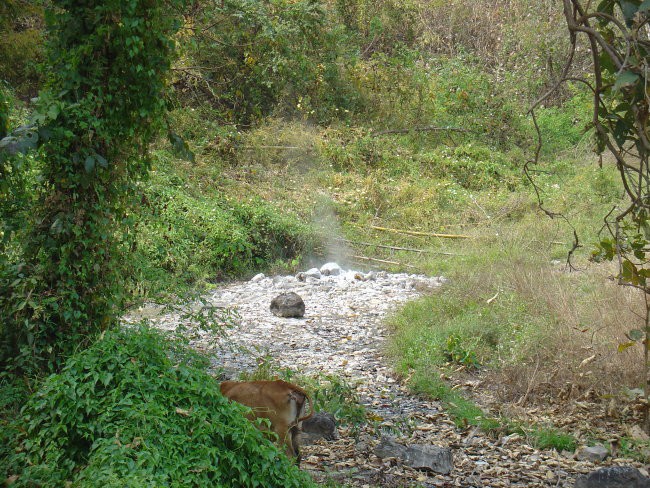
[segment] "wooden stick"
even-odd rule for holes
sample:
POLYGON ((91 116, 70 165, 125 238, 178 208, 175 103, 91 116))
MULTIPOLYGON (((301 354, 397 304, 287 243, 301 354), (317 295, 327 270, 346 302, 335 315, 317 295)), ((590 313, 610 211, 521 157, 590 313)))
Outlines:
POLYGON ((371 261, 400 266, 405 266, 411 268, 416 268, 416 266, 401 263, 393 261, 385 260, 363 256, 354 255, 352 258, 365 261, 371 261))
POLYGON ((283 149, 292 150, 301 149, 300 147, 294 146, 290 146, 270 145, 262 145, 258 146, 241 146, 242 149, 250 150, 259 149, 283 149))
POLYGON ((461 128, 449 127, 423 126, 425 127, 416 127, 404 129, 397 129, 380 131, 376 132, 372 132, 370 135, 374 137, 381 135, 394 134, 406 134, 412 132, 437 131, 448 131, 465 132, 469 132, 469 130, 461 128))
POLYGON ((340 238, 335 238, 334 240, 356 245, 360 245, 370 247, 374 247, 388 249, 392 250, 413 252, 424 253, 438 254, 445 255, 456 255, 458 254, 437 251, 408 248, 402 247, 383 245, 365 242, 355 241, 348 240, 340 238))
POLYGON ((468 239, 472 236, 457 234, 448 234, 430 233, 413 231, 388 228, 376 226, 370 226, 371 229, 397 233, 401 233, 410 235, 423 236, 445 238, 468 239))

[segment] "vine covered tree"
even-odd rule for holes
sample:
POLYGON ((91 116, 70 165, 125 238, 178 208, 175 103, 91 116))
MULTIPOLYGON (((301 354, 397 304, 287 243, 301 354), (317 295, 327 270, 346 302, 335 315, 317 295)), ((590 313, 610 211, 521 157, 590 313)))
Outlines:
POLYGON ((119 258, 128 248, 132 232, 129 202, 137 182, 149 169, 147 145, 162 127, 164 122, 166 79, 174 47, 173 35, 180 26, 174 9, 180 7, 184 0, 107 0, 99 2, 55 0, 46 11, 48 68, 46 86, 39 96, 31 139, 37 140, 40 181, 38 196, 31 211, 27 237, 14 244, 15 260, 3 260, 0 275, 0 366, 20 371, 58 369, 66 356, 115 322, 124 298, 122 279, 124 260, 119 258))

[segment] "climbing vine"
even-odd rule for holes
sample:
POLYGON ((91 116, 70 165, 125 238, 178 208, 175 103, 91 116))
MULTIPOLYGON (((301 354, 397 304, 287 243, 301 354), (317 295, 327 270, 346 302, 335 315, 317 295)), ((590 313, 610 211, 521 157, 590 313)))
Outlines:
POLYGON ((127 265, 121 257, 128 254, 132 231, 129 197, 135 193, 137 181, 146 175, 150 165, 146 147, 164 124, 166 78, 174 48, 173 35, 179 27, 176 11, 183 0, 108 0, 100 2, 59 1, 53 1, 46 13, 48 32, 48 80, 38 99, 31 138, 38 141, 37 157, 41 171, 38 197, 31 210, 28 233, 14 251, 16 259, 4 263, 0 273, 0 366, 21 371, 36 369, 48 371, 58 369, 65 357, 115 322, 124 298, 121 270, 127 265))

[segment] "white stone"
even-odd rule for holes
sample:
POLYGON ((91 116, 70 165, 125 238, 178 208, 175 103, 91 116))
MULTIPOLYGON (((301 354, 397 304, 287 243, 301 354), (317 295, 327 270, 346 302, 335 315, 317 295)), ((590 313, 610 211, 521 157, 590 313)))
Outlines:
POLYGON ((264 273, 261 273, 257 274, 250 280, 252 283, 256 283, 261 281, 266 277, 264 273))
POLYGON ((338 264, 333 262, 331 262, 324 264, 320 269, 320 273, 325 276, 337 276, 341 273, 342 269, 341 268, 338 264))

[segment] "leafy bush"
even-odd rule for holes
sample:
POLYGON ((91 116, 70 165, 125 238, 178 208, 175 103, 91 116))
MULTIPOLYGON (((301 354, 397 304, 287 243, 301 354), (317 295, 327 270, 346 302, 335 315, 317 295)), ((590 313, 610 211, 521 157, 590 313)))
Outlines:
POLYGON ((469 343, 457 334, 450 334, 447 338, 444 348, 444 354, 447 360, 451 362, 465 366, 469 368, 478 368, 480 365, 476 356, 474 349, 477 345, 469 343))
POLYGON ((150 288, 152 283, 164 287, 179 279, 186 284, 192 284, 203 279, 212 279, 244 274, 252 270, 269 267, 277 260, 289 260, 298 259, 312 248, 314 241, 310 226, 301 222, 296 215, 284 212, 256 196, 241 202, 209 189, 202 193, 192 189, 188 177, 180 172, 176 173, 159 155, 162 171, 156 173, 144 188, 144 205, 140 206, 135 260, 136 266, 131 270, 133 279, 150 288))
POLYGON ((319 120, 335 115, 334 108, 353 104, 355 97, 341 80, 341 70, 336 62, 344 45, 336 22, 330 23, 322 3, 316 0, 261 2, 246 0, 231 0, 227 2, 207 1, 193 10, 184 48, 183 60, 189 60, 179 67, 176 85, 182 98, 201 103, 205 101, 220 109, 222 119, 233 123, 249 125, 270 113, 300 115, 319 120))
POLYGON ((430 154, 425 154, 420 157, 422 164, 427 166, 434 175, 440 178, 447 178, 452 180, 460 186, 469 190, 484 190, 501 186, 511 191, 522 184, 524 179, 520 169, 515 167, 512 160, 499 151, 480 145, 469 143, 453 148, 441 147, 430 154))
POLYGON ((245 408, 229 402, 220 394, 217 382, 204 371, 208 361, 181 345, 144 326, 128 330, 110 331, 88 349, 69 358, 61 372, 46 379, 41 387, 27 402, 20 421, 25 427, 8 473, 19 475, 14 486, 84 486, 171 486, 296 487, 311 486, 311 481, 250 422, 243 415, 245 408))

